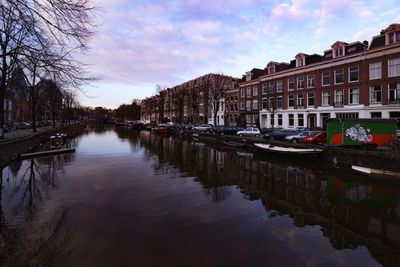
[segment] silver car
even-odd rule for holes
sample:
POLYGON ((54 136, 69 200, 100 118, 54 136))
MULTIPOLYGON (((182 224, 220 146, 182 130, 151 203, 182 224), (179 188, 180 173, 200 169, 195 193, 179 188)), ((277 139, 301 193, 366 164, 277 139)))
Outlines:
POLYGON ((207 132, 211 131, 213 126, 210 124, 203 124, 193 127, 194 132, 195 131, 202 132, 207 132))
POLYGON ((257 128, 250 127, 246 128, 246 129, 242 131, 238 131, 237 134, 237 135, 242 136, 246 136, 259 137, 261 134, 260 130, 257 128))
POLYGON ((321 132, 322 131, 302 131, 296 134, 285 136, 285 140, 294 143, 303 142, 305 137, 315 135, 321 132))

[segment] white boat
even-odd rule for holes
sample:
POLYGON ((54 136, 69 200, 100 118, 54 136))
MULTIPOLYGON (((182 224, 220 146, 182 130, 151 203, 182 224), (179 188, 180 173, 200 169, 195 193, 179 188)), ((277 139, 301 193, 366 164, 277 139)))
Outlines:
POLYGON ((358 173, 366 175, 373 177, 382 178, 389 178, 400 179, 400 172, 389 171, 385 170, 369 168, 367 167, 363 167, 354 165, 350 168, 353 170, 358 173))
POLYGON ((253 144, 258 148, 268 151, 276 153, 285 154, 304 155, 305 154, 318 154, 324 151, 322 149, 312 148, 301 148, 287 147, 283 147, 270 144, 257 143, 253 144))

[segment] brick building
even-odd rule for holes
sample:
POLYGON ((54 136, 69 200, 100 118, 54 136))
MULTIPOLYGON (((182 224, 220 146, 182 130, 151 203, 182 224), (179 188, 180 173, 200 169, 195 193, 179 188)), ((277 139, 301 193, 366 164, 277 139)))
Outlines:
POLYGON ((258 78, 262 88, 262 102, 260 114, 261 127, 280 126, 286 128, 299 127, 303 126, 324 128, 328 118, 400 118, 400 24, 393 24, 373 38, 369 45, 367 41, 349 43, 337 41, 323 55, 299 53, 290 63, 282 63, 270 62, 266 67, 267 74, 258 78))

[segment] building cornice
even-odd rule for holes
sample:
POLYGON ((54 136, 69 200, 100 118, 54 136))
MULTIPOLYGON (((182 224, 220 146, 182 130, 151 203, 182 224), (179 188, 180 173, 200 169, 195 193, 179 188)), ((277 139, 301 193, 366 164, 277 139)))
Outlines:
POLYGON ((269 75, 262 76, 258 79, 262 82, 294 75, 298 75, 326 68, 339 66, 345 64, 349 64, 361 61, 375 58, 396 53, 400 53, 400 46, 399 42, 394 44, 388 45, 381 48, 374 49, 371 51, 364 51, 360 53, 341 57, 327 61, 320 62, 300 67, 293 69, 283 71, 269 75))

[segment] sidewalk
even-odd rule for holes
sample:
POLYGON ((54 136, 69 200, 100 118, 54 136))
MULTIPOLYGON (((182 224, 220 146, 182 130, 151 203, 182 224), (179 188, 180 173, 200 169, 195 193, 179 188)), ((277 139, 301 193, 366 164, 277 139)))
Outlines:
POLYGON ((58 127, 54 128, 51 126, 46 126, 38 128, 37 127, 37 132, 33 132, 32 129, 17 130, 13 130, 9 132, 4 134, 4 139, 0 139, 0 145, 7 143, 10 143, 20 139, 24 139, 32 137, 51 130, 55 130, 62 127, 58 127))

